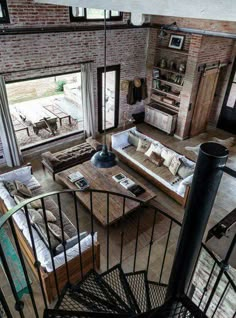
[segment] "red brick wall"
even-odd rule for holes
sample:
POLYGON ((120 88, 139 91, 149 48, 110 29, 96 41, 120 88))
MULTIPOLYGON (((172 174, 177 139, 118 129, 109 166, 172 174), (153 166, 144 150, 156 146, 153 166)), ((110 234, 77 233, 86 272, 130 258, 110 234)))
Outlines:
MULTIPOLYGON (((2 73, 7 72, 5 76, 5 81, 14 81, 20 79, 25 79, 61 73, 79 71, 81 62, 90 60, 94 61, 94 84, 95 106, 97 110, 97 68, 103 66, 104 62, 103 50, 104 36, 103 31, 85 31, 83 32, 71 32, 9 35, 4 35, 0 36, 0 69, 2 73)), ((120 30, 107 30, 107 65, 114 65, 120 64, 121 68, 121 80, 131 80, 135 77, 146 77, 146 52, 148 29, 124 29, 120 30)), ((9 0, 8 3, 12 24, 8 25, 9 28, 16 27, 20 27, 45 25, 50 26, 52 23, 56 25, 70 24, 69 18, 68 8, 55 6, 34 4, 32 0, 25 0, 21 1, 9 0)), ((137 106, 127 106, 126 99, 127 92, 121 90, 120 95, 120 124, 122 124, 123 112, 128 110, 131 113, 137 111, 137 106)), ((129 14, 125 14, 124 24, 129 17, 129 14)))
MULTIPOLYGON (((69 12, 69 8, 64 6, 49 5, 43 4, 38 4, 33 2, 33 0, 7 0, 7 2, 10 18, 11 24, 5 24, 0 26, 7 28, 17 27, 34 26, 44 26, 73 25, 87 25, 87 22, 70 22, 69 12)), ((127 23, 127 21, 130 17, 130 13, 125 13, 123 19, 123 23, 127 23)), ((102 24, 102 22, 90 22, 90 24, 102 24)), ((117 23, 115 22, 107 22, 110 23, 117 23)))

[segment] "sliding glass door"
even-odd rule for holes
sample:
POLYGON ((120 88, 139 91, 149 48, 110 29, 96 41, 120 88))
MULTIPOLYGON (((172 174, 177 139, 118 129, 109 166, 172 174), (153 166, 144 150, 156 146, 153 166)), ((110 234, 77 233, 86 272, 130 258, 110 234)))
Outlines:
POLYGON ((119 97, 120 69, 120 65, 113 66, 108 66, 106 72, 106 110, 104 114, 104 68, 98 68, 98 126, 99 132, 103 132, 104 128, 109 129, 114 128, 118 126, 119 116, 119 97), (104 125, 104 115, 105 117, 105 128, 104 125))

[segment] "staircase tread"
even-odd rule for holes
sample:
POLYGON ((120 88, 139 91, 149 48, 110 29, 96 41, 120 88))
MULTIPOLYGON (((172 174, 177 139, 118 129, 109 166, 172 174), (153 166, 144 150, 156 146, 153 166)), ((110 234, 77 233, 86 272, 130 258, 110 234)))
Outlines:
POLYGON ((100 275, 105 282, 106 283, 110 286, 126 305, 128 305, 130 309, 131 308, 134 313, 139 313, 141 312, 139 308, 135 298, 126 279, 125 275, 122 269, 120 264, 118 264, 113 267, 107 271, 100 275))
POLYGON ((141 312, 145 312, 150 310, 150 302, 148 290, 147 272, 145 271, 138 271, 133 273, 133 272, 125 274, 125 276, 127 280, 131 290, 136 300, 141 311, 141 312))
POLYGON ((149 296, 150 300, 151 309, 156 308, 164 304, 167 289, 167 285, 161 283, 159 284, 158 282, 148 281, 149 296))
POLYGON ((83 280, 76 285, 72 286, 72 292, 82 294, 87 296, 85 297, 90 297, 92 301, 94 300, 101 303, 109 309, 109 308, 118 312, 133 312, 110 287, 104 281, 100 276, 100 275, 93 270, 90 270, 85 276, 83 280))

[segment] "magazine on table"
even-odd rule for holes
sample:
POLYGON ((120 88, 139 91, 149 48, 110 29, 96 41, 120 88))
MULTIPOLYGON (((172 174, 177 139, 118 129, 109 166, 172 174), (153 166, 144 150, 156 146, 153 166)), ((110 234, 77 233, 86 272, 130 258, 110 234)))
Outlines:
POLYGON ((120 182, 120 186, 121 184, 125 189, 129 190, 129 188, 134 185, 135 185, 135 182, 128 178, 126 178, 120 182))
POLYGON ((84 190, 88 188, 89 188, 89 184, 85 178, 84 177, 80 178, 77 182, 76 180, 75 184, 80 190, 84 190))
POLYGON ((77 172, 72 173, 69 175, 68 176, 69 180, 73 183, 81 179, 82 178, 84 178, 82 174, 81 173, 77 171, 77 172))
POLYGON ((126 179, 126 177, 123 173, 119 173, 111 177, 117 182, 120 182, 126 179))

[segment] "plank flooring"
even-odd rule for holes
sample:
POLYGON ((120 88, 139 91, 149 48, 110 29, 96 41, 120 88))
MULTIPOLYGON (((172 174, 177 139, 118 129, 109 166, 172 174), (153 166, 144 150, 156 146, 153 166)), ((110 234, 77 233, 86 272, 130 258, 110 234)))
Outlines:
MULTIPOLYGON (((126 220, 115 225, 110 228, 110 266, 115 265, 119 260, 120 242, 120 234, 122 229, 125 229, 123 264, 125 270, 129 271, 133 270, 136 232, 139 213, 141 213, 139 234, 138 251, 136 263, 136 270, 140 270, 145 269, 149 247, 153 218, 153 210, 149 209, 146 211, 136 211, 127 216, 126 220)), ((191 159, 196 160, 196 155, 184 149, 185 146, 194 146, 200 143, 211 140, 213 136, 224 139, 233 135, 214 128, 209 128, 207 133, 201 135, 184 141, 180 141, 159 131, 152 127, 141 123, 138 127, 142 132, 165 144, 169 147, 187 156, 191 159)), ((206 232, 211 227, 230 212, 236 207, 236 198, 235 194, 236 184, 236 180, 227 175, 224 175, 216 198, 206 232)), ((161 261, 163 257, 166 240, 169 227, 169 221, 161 215, 158 215, 155 225, 154 240, 150 262, 149 279, 154 280, 159 278, 161 261)), ((126 171, 138 180, 156 194, 156 196, 151 203, 155 206, 162 209, 179 221, 182 221, 184 214, 184 209, 177 203, 133 170, 120 162, 119 165, 126 171)), ((63 185, 53 181, 52 177, 47 173, 43 173, 39 153, 36 154, 32 153, 24 156, 25 162, 31 162, 35 176, 41 184, 45 192, 49 192, 64 189, 63 185)), ((166 257, 165 265, 165 269, 163 273, 163 282, 167 282, 170 273, 179 233, 179 227, 175 225, 171 233, 169 246, 166 257)), ((98 233, 98 238, 101 245, 101 271, 106 269, 107 248, 106 241, 106 231, 95 219, 95 229, 98 233)), ((79 205, 80 213, 79 215, 80 231, 91 230, 90 223, 91 219, 87 210, 79 205)), ((75 218, 72 212, 73 208, 73 199, 71 195, 65 194, 62 201, 62 208, 67 214, 75 225, 75 218)), ((0 275, 2 288, 8 299, 12 300, 12 306, 14 305, 10 290, 7 282, 1 270, 0 275)), ((42 310, 43 306, 37 281, 30 273, 30 276, 33 281, 32 285, 36 293, 37 302, 42 310)), ((236 168, 236 150, 235 153, 231 153, 228 164, 231 168, 236 168)), ((24 297, 26 304, 26 317, 34 317, 30 308, 29 301, 29 297, 24 297)), ((68 144, 60 144, 54 152, 68 147, 68 144)), ((72 144, 76 144, 76 139, 72 144)), ((14 317, 19 317, 16 313, 14 317)))

